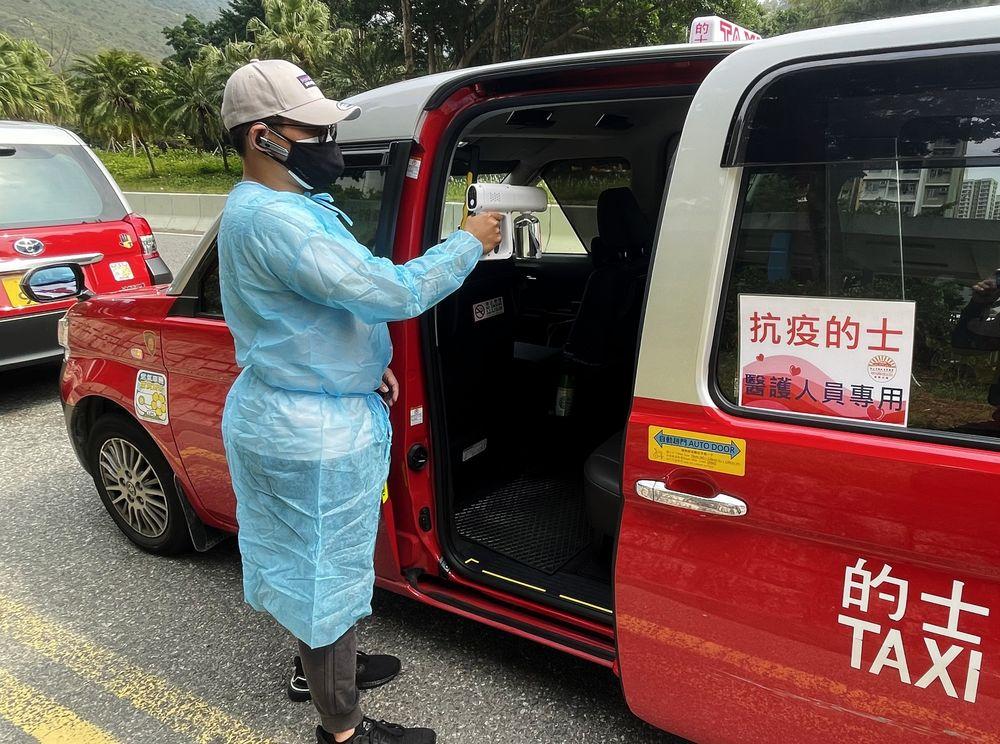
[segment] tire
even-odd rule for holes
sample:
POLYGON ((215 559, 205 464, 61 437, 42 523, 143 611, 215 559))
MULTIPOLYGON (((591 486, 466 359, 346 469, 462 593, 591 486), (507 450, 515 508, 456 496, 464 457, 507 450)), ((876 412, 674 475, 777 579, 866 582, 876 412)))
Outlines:
POLYGON ((121 414, 107 414, 98 419, 89 435, 86 448, 87 462, 103 504, 112 518, 127 538, 144 551, 160 555, 170 555, 189 550, 191 542, 182 508, 174 484, 173 472, 156 444, 140 425, 121 414))

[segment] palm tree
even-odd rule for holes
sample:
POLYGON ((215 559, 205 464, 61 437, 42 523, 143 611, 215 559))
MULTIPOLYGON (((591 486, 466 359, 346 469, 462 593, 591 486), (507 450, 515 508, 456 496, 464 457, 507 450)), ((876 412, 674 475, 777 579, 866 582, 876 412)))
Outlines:
POLYGON ((200 50, 196 61, 206 65, 214 71, 220 83, 219 87, 221 91, 229 76, 239 67, 259 56, 252 42, 244 41, 236 41, 227 43, 220 48, 210 44, 203 46, 200 50))
POLYGON ((129 138, 141 146, 145 153, 153 176, 158 175, 148 143, 157 130, 154 111, 163 89, 157 67, 142 55, 118 49, 113 49, 82 58, 71 67, 71 84, 77 95, 81 125, 93 132, 120 139, 129 138))
POLYGON ((199 151, 204 144, 218 144, 222 151, 224 170, 230 171, 220 113, 221 101, 224 82, 219 73, 219 67, 201 59, 187 64, 165 66, 162 76, 164 91, 157 112, 166 126, 176 128, 189 136, 199 151))
POLYGON ((297 63, 312 76, 318 77, 330 55, 334 39, 330 26, 330 8, 321 0, 263 0, 264 20, 252 18, 247 25, 248 32, 252 35, 258 57, 286 59, 297 63))
POLYGON ((71 105, 65 82, 51 69, 52 57, 33 41, 25 39, 19 39, 0 33, 0 118, 40 120, 46 122, 54 122, 71 112, 71 105))
POLYGON ((339 97, 345 97, 358 92, 375 88, 403 79, 406 71, 405 64, 400 58, 395 40, 379 30, 366 31, 342 29, 336 32, 338 39, 334 53, 328 63, 321 80, 324 92, 339 97))

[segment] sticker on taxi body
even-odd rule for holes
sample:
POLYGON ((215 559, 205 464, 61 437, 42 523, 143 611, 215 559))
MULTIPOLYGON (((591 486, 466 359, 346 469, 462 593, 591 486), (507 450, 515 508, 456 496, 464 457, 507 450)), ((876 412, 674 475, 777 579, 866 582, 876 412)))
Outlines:
POLYGON ((138 418, 160 424, 165 424, 169 423, 167 388, 167 376, 161 373, 143 370, 139 370, 136 377, 134 397, 135 414, 138 418))
POLYGON ((115 280, 120 282, 134 279, 134 274, 130 264, 126 261, 120 262, 113 262, 109 264, 109 267, 115 280))
POLYGON ((740 476, 745 476, 746 444, 745 440, 655 426, 650 426, 648 430, 648 454, 649 460, 714 472, 740 476))

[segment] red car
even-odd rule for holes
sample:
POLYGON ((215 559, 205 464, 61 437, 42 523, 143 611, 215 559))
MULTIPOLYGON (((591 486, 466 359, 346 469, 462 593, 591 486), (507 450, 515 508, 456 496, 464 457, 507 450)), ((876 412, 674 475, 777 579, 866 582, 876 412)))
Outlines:
MULTIPOLYGON (((636 715, 699 743, 1000 741, 1000 292, 995 275, 1000 263, 1000 127, 993 108, 1000 99, 1000 9, 993 7, 809 32, 746 44, 689 44, 529 60, 414 79, 354 98, 364 114, 339 128, 348 168, 333 193, 361 241, 398 262, 414 258, 460 223, 466 183, 511 212, 502 250, 482 261, 465 285, 423 317, 391 326, 401 398, 392 410, 393 457, 375 557, 378 586, 614 669, 636 715)), ((62 391, 70 437, 115 522, 147 551, 203 549, 238 526, 219 425, 226 394, 238 370, 221 306, 214 232, 210 231, 170 287, 119 292, 82 301, 70 311, 62 391)), ((79 278, 64 271, 25 279, 64 290, 79 278)))
POLYGON ((21 278, 28 269, 66 260, 85 266, 86 284, 93 291, 103 293, 169 283, 173 277, 157 252, 155 239, 147 221, 131 211, 127 201, 101 162, 74 133, 54 126, 24 122, 0 121, 0 370, 54 360, 63 356, 56 335, 57 323, 73 300, 42 306, 31 301, 20 289, 21 278))

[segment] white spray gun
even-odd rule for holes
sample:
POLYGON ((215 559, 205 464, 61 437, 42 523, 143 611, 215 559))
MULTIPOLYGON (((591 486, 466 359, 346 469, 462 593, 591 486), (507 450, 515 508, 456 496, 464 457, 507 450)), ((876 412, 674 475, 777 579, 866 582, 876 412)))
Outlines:
POLYGON ((539 222, 533 213, 545 211, 548 205, 547 193, 539 187, 483 183, 473 183, 467 188, 466 205, 469 213, 498 212, 503 215, 500 227, 502 239, 497 249, 484 256, 482 260, 501 260, 509 258, 517 251, 519 257, 537 258, 541 251, 541 234, 539 222))

